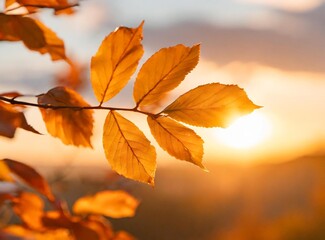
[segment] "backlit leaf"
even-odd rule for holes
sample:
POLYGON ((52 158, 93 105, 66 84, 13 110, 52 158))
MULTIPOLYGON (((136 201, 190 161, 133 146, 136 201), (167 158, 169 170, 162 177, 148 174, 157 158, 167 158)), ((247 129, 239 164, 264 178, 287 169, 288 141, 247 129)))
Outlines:
POLYGON ((189 91, 181 96, 166 108, 162 111, 170 117, 191 125, 205 127, 226 127, 236 118, 249 113, 260 107, 255 105, 247 96, 244 90, 235 85, 225 85, 218 83, 210 83, 212 84, 203 85, 189 91))
POLYGON ((21 128, 31 132, 39 134, 35 129, 28 124, 26 119, 24 113, 19 110, 13 105, 5 103, 0 101, 0 135, 5 137, 12 138, 14 137, 17 128, 21 128))
POLYGON ((163 117, 155 118, 148 116, 147 120, 152 134, 155 138, 159 145, 171 155, 179 159, 187 161, 199 166, 199 167, 204 168, 202 164, 203 150, 203 141, 194 131, 171 119, 167 117, 163 117))
POLYGON ((200 45, 195 45, 192 47, 187 47, 183 45, 178 45, 168 48, 164 48, 157 52, 144 63, 138 74, 134 87, 134 93, 133 91, 134 98, 138 106, 145 106, 157 102, 167 92, 177 87, 189 72, 197 65, 199 59, 200 45))
POLYGON ((106 102, 117 94, 125 86, 136 69, 139 61, 143 54, 143 47, 141 43, 143 37, 142 32, 143 22, 136 28, 120 27, 106 37, 101 44, 96 54, 91 58, 91 81, 94 92, 97 99, 100 103, 106 102))
POLYGON ((13 41, 22 41, 25 45, 25 46, 31 50, 37 51, 43 54, 47 53, 51 56, 52 60, 66 59, 64 46, 64 42, 56 36, 56 34, 39 21, 31 18, 13 15, 7 15, 0 12, 0 40, 13 41))
POLYGON ((38 103, 42 105, 58 107, 55 109, 49 109, 40 108, 44 122, 45 122, 47 130, 52 136, 57 137, 65 144, 79 146, 91 147, 90 136, 91 138, 93 127, 93 121, 92 110, 86 110, 77 107, 87 107, 89 106, 81 96, 77 92, 65 87, 57 87, 50 90, 45 94, 38 96, 38 103), (67 107, 72 107, 73 109, 67 107))
POLYGON ((21 178, 27 184, 51 200, 54 200, 54 197, 47 182, 36 170, 25 164, 20 162, 8 159, 4 159, 3 161, 12 173, 21 178))
POLYGON ((144 134, 140 131, 138 127, 115 111, 111 111, 105 120, 103 138, 103 144, 106 156, 113 169, 118 173, 128 178, 129 178, 154 185, 154 178, 156 167, 156 153, 154 148, 144 134))
POLYGON ((42 222, 41 220, 43 213, 44 204, 42 200, 39 196, 29 192, 22 192, 20 195, 13 200, 13 209, 14 211, 27 226, 31 229, 38 230, 42 229, 42 222))
POLYGON ((77 214, 97 214, 102 215, 113 218, 117 218, 130 217, 134 216, 137 207, 139 203, 136 199, 127 193, 123 191, 110 191, 108 190, 106 191, 99 192, 92 196, 85 196, 78 199, 75 203, 73 207, 73 211, 77 214))

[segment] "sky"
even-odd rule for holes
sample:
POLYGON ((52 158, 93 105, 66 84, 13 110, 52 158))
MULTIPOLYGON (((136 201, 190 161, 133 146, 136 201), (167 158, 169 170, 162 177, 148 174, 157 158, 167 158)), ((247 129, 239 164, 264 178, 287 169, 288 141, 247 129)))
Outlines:
MULTIPOLYGON (((103 38, 117 27, 121 25, 132 27, 138 26, 141 21, 145 19, 144 36, 145 59, 161 48, 181 43, 188 45, 200 43, 202 50, 198 66, 187 77, 180 87, 170 93, 174 97, 198 85, 213 82, 220 82, 226 84, 237 84, 245 89, 252 102, 264 107, 255 112, 266 120, 266 132, 264 138, 254 145, 247 148, 237 148, 226 143, 222 129, 195 129, 205 141, 205 162, 230 162, 243 163, 271 161, 277 162, 307 154, 325 153, 325 49, 323 45, 325 38, 325 2, 320 0, 281 1, 277 0, 236 0, 176 1, 121 0, 117 1, 94 0, 90 1, 81 1, 77 14, 70 16, 53 17, 49 11, 42 13, 39 17, 59 35, 66 43, 67 52, 79 61, 89 65, 91 56, 95 54, 103 38)), ((60 141, 49 136, 35 136, 22 130, 18 131, 15 140, 1 138, 0 150, 3 157, 21 160, 27 156, 29 162, 35 160, 44 164, 43 159, 52 164, 60 162, 64 164, 77 161, 86 164, 107 164, 101 146, 101 127, 105 117, 105 113, 96 113, 96 126, 92 140, 95 149, 81 149, 63 145, 60 141), (28 138, 32 146, 25 144, 28 138)), ((51 62, 48 56, 43 56, 25 49, 21 43, 0 43, 0 67, 1 77, 0 86, 3 91, 17 90, 29 94, 38 94, 47 91, 53 84, 53 76, 58 71, 63 71, 66 66, 61 62, 51 62)), ((27 117, 30 123, 42 132, 46 132, 39 113, 36 109, 27 110, 27 117)), ((133 106, 128 94, 132 92, 132 81, 111 104, 133 106)), ((160 150, 158 164, 170 163, 176 161, 160 150)), ((89 102, 95 103, 95 99, 90 88, 81 92, 89 102)), ((136 118, 137 123, 147 132, 143 117, 131 116, 136 118)), ((247 128, 252 134, 259 126, 247 128)), ((152 136, 147 137, 154 142, 152 136)), ((244 124, 241 131, 246 129, 244 124)))

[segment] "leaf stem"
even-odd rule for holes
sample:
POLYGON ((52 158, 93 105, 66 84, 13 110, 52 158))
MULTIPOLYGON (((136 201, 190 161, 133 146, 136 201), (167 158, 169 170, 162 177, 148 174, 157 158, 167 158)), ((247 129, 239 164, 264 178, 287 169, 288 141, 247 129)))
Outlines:
POLYGON ((97 106, 80 106, 68 105, 64 106, 60 105, 42 104, 28 102, 24 101, 16 100, 16 97, 11 98, 3 97, 5 96, 0 96, 1 101, 9 103, 13 105, 21 105, 46 109, 51 109, 55 110, 62 109, 83 110, 109 110, 126 111, 139 113, 144 114, 150 116, 155 116, 156 114, 151 113, 142 111, 137 109, 136 107, 134 108, 129 108, 111 107, 107 107, 99 105, 97 106))

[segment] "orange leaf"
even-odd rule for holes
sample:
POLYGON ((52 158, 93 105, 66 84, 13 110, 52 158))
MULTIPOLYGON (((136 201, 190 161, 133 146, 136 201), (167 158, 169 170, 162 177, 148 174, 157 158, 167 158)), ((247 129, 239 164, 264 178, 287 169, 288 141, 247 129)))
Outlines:
POLYGON ((42 227, 42 222, 41 220, 43 213, 44 204, 41 198, 36 195, 32 193, 26 192, 22 192, 20 195, 13 200, 13 210, 27 226, 31 229, 37 230, 41 230, 43 226, 42 227))
POLYGON ((96 54, 91 58, 91 80, 93 89, 96 97, 99 102, 102 103, 107 101, 113 97, 123 89, 136 69, 139 61, 143 54, 143 47, 141 43, 143 37, 142 32, 143 22, 136 28, 120 27, 106 37, 103 41, 96 54))
POLYGON ((199 166, 199 167, 204 168, 202 164, 203 150, 203 141, 194 131, 171 119, 166 117, 153 118, 148 116, 147 120, 152 134, 155 138, 159 145, 171 155, 179 159, 187 161, 199 166))
POLYGON ((0 101, 0 135, 3 136, 10 138, 13 138, 18 127, 26 130, 31 132, 39 134, 39 132, 37 131, 27 123, 24 113, 16 109, 14 106, 0 101))
POLYGON ((106 220, 106 219, 100 216, 93 215, 89 216, 84 220, 76 223, 72 225, 72 229, 77 240, 85 240, 94 239, 103 240, 112 239, 113 233, 112 229, 110 225, 106 220))
POLYGON ((212 83, 197 87, 182 95, 166 108, 162 111, 170 117, 182 122, 196 126, 207 127, 227 127, 235 118, 249 113, 260 107, 255 105, 247 96, 244 90, 235 85, 225 85, 218 83, 212 83))
POLYGON ((29 240, 33 239, 42 240, 52 240, 56 239, 63 240, 75 240, 75 238, 73 238, 68 230, 64 229, 51 230, 47 230, 43 232, 34 231, 25 227, 17 225, 10 225, 5 227, 3 231, 4 233, 4 238, 1 238, 3 235, 0 234, 0 239, 11 240, 29 240))
POLYGON ((134 216, 136 208, 138 207, 138 201, 133 197, 127 193, 123 191, 111 191, 108 190, 99 192, 92 196, 85 196, 78 199, 73 206, 73 211, 77 214, 97 214, 102 215, 113 218, 117 218, 130 217, 134 216))
POLYGON ((8 159, 5 159, 1 161, 4 162, 11 172, 19 177, 31 187, 33 188, 45 196, 50 200, 54 200, 54 197, 47 182, 46 181, 36 170, 27 165, 20 162, 8 159))
POLYGON ((103 140, 103 144, 106 156, 112 167, 116 172, 128 178, 143 182, 146 182, 153 185, 154 183, 154 178, 156 167, 156 153, 154 148, 150 143, 150 142, 140 130, 140 129, 131 122, 123 117, 115 111, 111 111, 106 118, 104 126, 103 140))
POLYGON ((25 46, 31 50, 37 51, 42 54, 49 53, 53 61, 55 60, 66 59, 64 46, 64 42, 56 36, 56 34, 39 21, 28 17, 17 16, 13 15, 6 15, 0 12, 0 40, 15 41, 22 41, 25 45, 25 46))
POLYGON ((183 45, 178 45, 168 48, 164 48, 160 50, 147 60, 143 65, 138 74, 134 87, 133 95, 138 107, 144 106, 152 104, 158 101, 163 97, 165 93, 177 87, 189 72, 197 65, 199 59, 200 45, 195 45, 192 47, 187 47, 183 45))
POLYGON ((64 87, 57 87, 50 90, 45 94, 38 96, 38 104, 57 107, 54 109, 46 109, 40 108, 44 122, 45 122, 47 130, 52 136, 57 137, 65 144, 79 146, 92 147, 91 145, 90 138, 92 134, 93 122, 92 110, 86 110, 80 108, 89 106, 79 94, 71 89, 64 87))

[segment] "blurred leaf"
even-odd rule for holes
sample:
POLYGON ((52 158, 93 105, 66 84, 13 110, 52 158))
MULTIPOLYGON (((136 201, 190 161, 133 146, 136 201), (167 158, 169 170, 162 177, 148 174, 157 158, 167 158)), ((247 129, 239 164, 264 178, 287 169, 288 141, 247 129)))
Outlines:
POLYGON ((195 45, 192 47, 187 47, 183 45, 176 45, 176 46, 162 49, 149 58, 140 70, 135 83, 133 95, 138 106, 145 106, 157 102, 167 92, 177 87, 189 72, 197 65, 199 59, 200 45, 195 45))
POLYGON ((141 43, 143 37, 142 32, 143 22, 136 28, 120 27, 106 37, 103 41, 96 54, 91 58, 91 80, 93 89, 96 97, 99 102, 102 103, 107 101, 113 97, 123 89, 136 69, 139 61, 143 54, 143 47, 141 43))
POLYGON ((73 218, 68 214, 64 213, 66 212, 55 210, 52 211, 48 211, 43 214, 42 219, 42 225, 48 229, 59 229, 63 228, 67 229, 71 229, 74 221, 76 222, 80 221, 80 218, 73 218))
POLYGON ((18 127, 26 130, 31 132, 39 134, 39 132, 37 131, 27 123, 24 113, 16 109, 15 106, 0 101, 0 135, 5 137, 12 138, 14 137, 16 130, 18 127))
POLYGON ((150 143, 150 142, 140 130, 140 129, 131 122, 123 117, 115 111, 111 111, 107 116, 104 126, 103 140, 103 144, 106 156, 112 167, 116 172, 126 177, 139 181, 148 183, 152 185, 154 184, 154 178, 156 167, 156 153, 154 148, 150 143))
POLYGON ((73 229, 76 239, 85 240, 94 239, 103 240, 112 239, 113 235, 113 232, 111 227, 109 223, 102 217, 93 215, 94 216, 89 216, 88 218, 73 225, 73 229))
POLYGON ((29 228, 35 230, 41 230, 43 227, 41 219, 42 219, 44 204, 42 200, 39 196, 32 193, 26 192, 22 192, 20 195, 13 200, 13 210, 28 227, 29 228))
POLYGON ((79 146, 92 147, 90 139, 92 135, 93 125, 93 121, 92 110, 78 109, 78 107, 87 107, 89 106, 79 94, 73 90, 65 87, 57 87, 50 90, 45 94, 38 96, 38 103, 42 105, 54 106, 58 108, 54 109, 48 109, 40 108, 44 122, 45 122, 47 130, 52 136, 57 137, 65 144, 79 146), (75 109, 64 108, 66 107, 72 107, 75 109))
POLYGON ((21 6, 26 8, 29 13, 33 13, 37 12, 40 8, 49 8, 54 9, 56 15, 61 14, 70 14, 74 13, 74 9, 71 7, 75 6, 68 3, 70 2, 66 0, 6 0, 6 2, 5 6, 7 11, 11 10, 10 9, 13 4, 18 4, 21 6))
POLYGON ((66 59, 64 43, 61 39, 56 36, 56 34, 39 21, 28 17, 17 16, 13 15, 7 15, 0 12, 0 40, 13 41, 22 41, 25 45, 25 46, 31 50, 37 51, 43 54, 48 53, 53 61, 62 59, 66 59))
POLYGON ((170 117, 191 125, 203 127, 226 127, 236 118, 249 113, 260 107, 255 105, 247 96, 244 90, 235 85, 225 85, 218 83, 212 83, 197 87, 182 95, 166 108, 162 111, 170 117))
POLYGON ((152 134, 160 146, 171 155, 179 159, 187 161, 195 164, 202 168, 205 168, 202 164, 203 150, 203 140, 194 131, 171 119, 166 117, 162 117, 156 118, 148 116, 147 120, 152 134))
POLYGON ((22 179, 27 184, 45 196, 50 200, 54 200, 54 197, 47 182, 36 170, 29 166, 20 162, 8 159, 5 159, 1 162, 4 162, 12 173, 16 175, 22 179))
POLYGON ((75 89, 73 90, 79 89, 83 86, 86 80, 86 68, 85 66, 80 64, 76 61, 72 61, 70 60, 68 61, 69 65, 68 70, 60 72, 59 71, 55 77, 56 85, 69 87, 70 88, 75 89))
POLYGON ((98 214, 114 218, 132 217, 135 213, 135 211, 139 203, 136 199, 127 193, 123 191, 110 191, 106 190, 108 191, 103 191, 99 192, 92 196, 87 196, 79 198, 75 203, 73 207, 73 211, 77 214, 98 214))
POLYGON ((43 232, 39 232, 17 225, 10 225, 6 227, 3 229, 5 238, 1 238, 2 236, 0 232, 0 239, 9 240, 75 240, 75 238, 71 236, 70 232, 69 231, 65 229, 47 230, 43 232))
POLYGON ((10 174, 11 173, 9 168, 8 168, 6 164, 2 159, 0 162, 0 181, 9 181, 9 182, 13 181, 13 180, 10 174))

